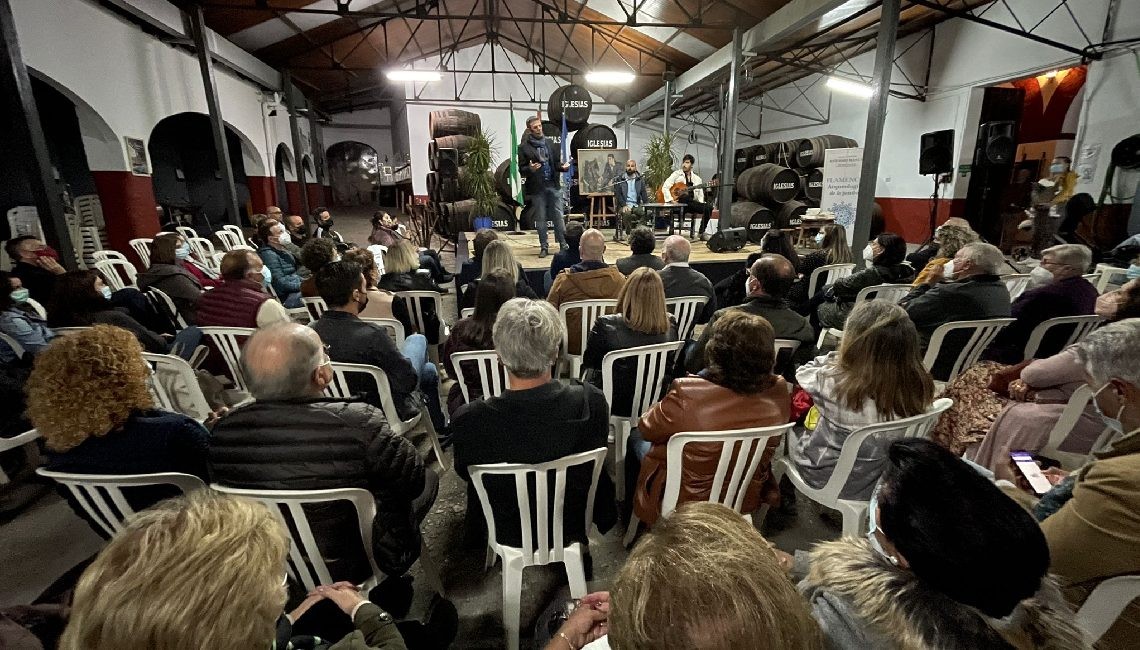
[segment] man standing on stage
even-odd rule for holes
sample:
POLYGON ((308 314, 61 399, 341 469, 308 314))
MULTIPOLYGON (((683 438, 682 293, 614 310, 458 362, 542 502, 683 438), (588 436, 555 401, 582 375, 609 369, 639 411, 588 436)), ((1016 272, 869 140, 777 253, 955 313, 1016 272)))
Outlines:
POLYGON ((561 161, 561 152, 551 139, 543 135, 541 118, 532 115, 527 121, 527 131, 518 147, 519 169, 525 176, 524 197, 538 230, 540 249, 539 258, 548 256, 547 220, 553 221, 556 240, 562 250, 566 248, 562 207, 562 196, 560 182, 560 173, 569 170, 569 163, 561 161))
MULTIPOLYGON (((711 216, 712 206, 704 202, 704 191, 702 187, 696 189, 688 189, 676 199, 676 201, 685 205, 684 212, 688 214, 701 214, 702 218, 699 230, 700 238, 703 240, 707 238, 705 231, 711 216)), ((694 156, 685 153, 681 169, 673 172, 665 181, 662 186, 662 192, 667 201, 672 201, 671 188, 676 184, 682 182, 689 188, 702 185, 702 179, 692 171, 695 161, 694 156)), ((695 239, 696 235, 690 230, 690 239, 695 239)))
POLYGON ((614 196, 615 210, 624 227, 626 233, 631 232, 633 228, 646 223, 645 209, 641 206, 648 202, 647 192, 644 181, 638 170, 636 160, 631 158, 626 162, 624 175, 618 178, 614 186, 614 196))

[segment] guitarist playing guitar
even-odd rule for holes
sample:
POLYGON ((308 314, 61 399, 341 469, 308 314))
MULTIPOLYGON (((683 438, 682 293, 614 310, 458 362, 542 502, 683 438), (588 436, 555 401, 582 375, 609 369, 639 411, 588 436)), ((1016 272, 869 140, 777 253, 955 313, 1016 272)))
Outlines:
MULTIPOLYGON (((702 240, 706 239, 705 230, 711 217, 712 206, 704 202, 704 191, 702 187, 702 179, 692 171, 695 159, 691 154, 685 154, 683 160, 681 169, 673 172, 665 181, 662 186, 662 193, 666 200, 670 200, 684 204, 684 213, 689 214, 699 214, 703 217, 698 231, 702 240)), ((696 235, 691 229, 689 239, 695 239, 696 235)))

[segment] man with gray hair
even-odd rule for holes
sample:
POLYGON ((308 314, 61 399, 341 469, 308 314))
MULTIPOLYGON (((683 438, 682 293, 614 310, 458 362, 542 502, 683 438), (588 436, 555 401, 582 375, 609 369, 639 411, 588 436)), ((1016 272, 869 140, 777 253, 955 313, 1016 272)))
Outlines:
MULTIPOLYGON (((948 322, 1009 317, 1010 313, 1010 295, 1004 282, 998 274, 1005 257, 997 247, 986 243, 976 242, 962 246, 950 262, 929 272, 925 281, 917 286, 900 301, 918 330, 925 346, 933 332, 940 326, 948 322)), ((969 332, 956 332, 944 340, 941 353, 932 370, 935 379, 946 380, 961 348, 969 340, 969 332)))
MULTIPOLYGON (((625 281, 625 276, 616 268, 606 263, 603 258, 606 248, 604 235, 598 230, 591 228, 582 233, 579 245, 581 258, 580 262, 563 271, 555 279, 546 300, 556 308, 565 302, 592 299, 615 299, 625 281)), ((568 334, 569 352, 573 354, 580 354, 582 347, 580 327, 570 326, 568 334)), ((567 313, 568 322, 572 324, 577 323, 579 309, 574 309, 567 313)))
MULTIPOLYGON (((215 426, 209 440, 210 481, 234 488, 285 490, 311 490, 341 488, 365 488, 375 497, 377 514, 373 522, 373 552, 379 568, 392 577, 404 574, 420 554, 421 540, 419 526, 436 498, 439 477, 425 465, 412 442, 392 432, 381 411, 363 402, 322 397, 333 378, 331 362, 316 331, 295 323, 280 323, 257 330, 244 345, 241 357, 242 374, 255 401, 228 412, 215 426)), ((352 541, 360 539, 355 510, 326 506, 306 508, 333 579, 359 583, 373 574, 352 541)))
MULTIPOLYGON (((1045 284, 1025 291, 1011 305, 1011 315, 1017 321, 1002 331, 986 353, 986 358, 1007 364, 1019 363, 1022 359, 1025 346, 1034 328, 1049 318, 1094 314, 1096 301, 1099 295, 1095 287, 1081 276, 1087 271, 1092 259, 1091 250, 1082 245, 1064 244, 1044 249, 1040 266, 1033 273, 1044 276, 1045 284)), ((1065 345, 1072 332, 1071 327, 1057 327, 1048 332, 1039 345, 1036 358, 1045 358, 1058 353, 1065 345)))
POLYGON ((691 244, 685 237, 678 235, 671 235, 664 240, 661 256, 664 267, 658 271, 663 284, 666 298, 687 297, 705 297, 707 301, 696 319, 697 324, 707 323, 718 308, 714 289, 709 279, 702 273, 690 267, 689 258, 691 251, 691 244))
MULTIPOLYGON (((1077 345, 1077 354, 1085 366, 1087 383, 1095 392, 1092 404, 1114 436, 1111 446, 1094 454, 1093 460, 1070 474, 1054 469, 1045 471, 1054 487, 1033 507, 1049 547, 1051 574, 1055 576, 1074 610, 1079 608, 1092 590, 1101 582, 1119 575, 1140 574, 1140 504, 1140 319, 1128 319, 1101 327, 1077 345)), ((1096 647, 1117 648, 1140 647, 1140 604, 1132 602, 1098 642, 1096 647)))
MULTIPOLYGON (((609 411, 603 392, 593 386, 575 379, 563 383, 552 378, 552 367, 557 359, 563 328, 559 314, 545 301, 515 298, 502 305, 492 329, 492 340, 510 379, 510 389, 500 396, 469 402, 456 412, 451 422, 457 474, 468 480, 470 466, 497 463, 542 463, 607 446, 609 411)), ((487 481, 487 489, 494 513, 499 544, 521 547, 519 515, 513 481, 487 481)), ((589 465, 572 469, 567 476, 564 533, 566 542, 587 540, 584 520, 583 513, 593 475, 589 465)), ((615 522, 613 484, 603 470, 595 502, 595 522, 603 532, 615 522)), ((475 526, 482 520, 475 490, 468 489, 468 523, 475 526)))

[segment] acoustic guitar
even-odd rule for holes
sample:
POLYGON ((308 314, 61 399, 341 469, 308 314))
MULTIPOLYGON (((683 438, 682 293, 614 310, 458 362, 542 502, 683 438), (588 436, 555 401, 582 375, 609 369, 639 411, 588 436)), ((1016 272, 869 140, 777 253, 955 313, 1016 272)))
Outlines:
POLYGON ((719 186, 719 180, 714 179, 706 182, 689 187, 685 182, 680 181, 672 185, 669 190, 673 202, 679 201, 693 190, 699 189, 714 188, 719 186))

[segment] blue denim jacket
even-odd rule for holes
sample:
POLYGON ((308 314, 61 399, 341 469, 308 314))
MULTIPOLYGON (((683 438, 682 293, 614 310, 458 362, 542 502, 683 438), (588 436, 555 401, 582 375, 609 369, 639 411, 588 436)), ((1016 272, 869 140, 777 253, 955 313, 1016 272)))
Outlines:
MULTIPOLYGON (((0 331, 13 339, 22 346, 28 354, 34 355, 46 347, 55 335, 37 315, 31 314, 20 309, 13 307, 0 312, 0 331)), ((0 362, 11 362, 17 358, 12 348, 6 342, 0 341, 0 362)))

